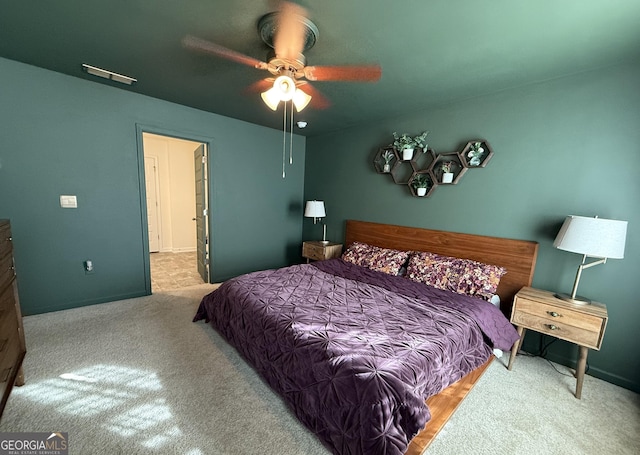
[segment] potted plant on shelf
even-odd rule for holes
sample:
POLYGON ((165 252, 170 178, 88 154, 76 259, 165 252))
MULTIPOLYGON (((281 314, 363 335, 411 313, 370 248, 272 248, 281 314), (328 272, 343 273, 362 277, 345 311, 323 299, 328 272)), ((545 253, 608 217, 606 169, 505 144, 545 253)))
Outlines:
POLYGON ((394 153, 390 150, 385 150, 382 156, 383 161, 384 159, 383 172, 386 173, 390 172, 390 164, 394 156, 394 153))
POLYGON ((395 131, 393 134, 394 140, 393 145, 397 150, 402 152, 402 160, 411 160, 413 157, 413 153, 415 148, 420 148, 424 151, 426 147, 426 138, 429 132, 425 132, 418 136, 412 137, 405 133, 398 135, 395 131))
POLYGON ((416 174, 413 178, 411 184, 415 188, 417 196, 421 197, 426 195, 426 192, 429 185, 429 181, 426 174, 416 174))
POLYGON ((479 166, 481 163, 481 158, 484 152, 484 148, 482 146, 482 142, 474 142, 471 147, 467 155, 469 159, 470 157, 469 164, 471 166, 479 166))
POLYGON ((442 176, 442 183, 449 184, 447 183, 452 183, 454 177, 454 173, 452 171, 455 163, 452 161, 446 161, 441 164, 442 176))

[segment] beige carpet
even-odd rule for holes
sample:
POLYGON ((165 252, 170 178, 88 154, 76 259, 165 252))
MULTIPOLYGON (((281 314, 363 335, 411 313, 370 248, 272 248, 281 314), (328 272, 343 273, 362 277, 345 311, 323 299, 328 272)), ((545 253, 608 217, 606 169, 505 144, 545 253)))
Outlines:
MULTIPOLYGON (((203 285, 141 298, 28 317, 24 321, 28 350, 25 366, 26 386, 15 388, 0 423, 0 431, 68 431, 71 454, 268 454, 278 455, 297 454, 326 455, 330 453, 296 419, 244 361, 207 324, 191 322, 200 298, 214 286, 203 285)), ((501 359, 493 363, 427 451, 432 454, 640 454, 640 396, 587 375, 581 401, 573 398, 574 379, 558 373, 543 359, 519 356, 512 372, 507 371, 501 359)))

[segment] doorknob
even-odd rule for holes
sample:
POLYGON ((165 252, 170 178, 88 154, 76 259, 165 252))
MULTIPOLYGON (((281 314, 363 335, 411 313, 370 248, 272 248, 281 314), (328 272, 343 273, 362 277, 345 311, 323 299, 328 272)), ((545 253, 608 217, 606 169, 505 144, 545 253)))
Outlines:
POLYGON ((196 220, 195 216, 194 218, 192 218, 193 221, 197 221, 196 220))

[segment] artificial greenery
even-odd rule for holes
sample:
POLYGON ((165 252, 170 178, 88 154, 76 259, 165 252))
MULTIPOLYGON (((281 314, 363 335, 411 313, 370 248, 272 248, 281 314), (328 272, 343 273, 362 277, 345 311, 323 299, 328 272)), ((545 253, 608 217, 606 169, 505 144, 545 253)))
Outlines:
POLYGON ((382 157, 385 163, 388 164, 390 163, 394 156, 394 153, 390 150, 386 150, 382 155, 382 157))
POLYGON ((427 188, 429 185, 429 180, 426 174, 416 174, 413 178, 411 183, 414 188, 427 188))
POLYGON ((455 163, 452 161, 446 161, 441 164, 441 169, 443 173, 451 173, 454 165, 455 163))
POLYGON ((424 150, 426 147, 426 138, 429 132, 425 132, 418 136, 412 137, 405 133, 399 135, 395 132, 393 132, 394 141, 393 143, 394 147, 398 150, 421 148, 424 150))
POLYGON ((467 155, 470 158, 469 165, 473 166, 477 166, 481 164, 481 158, 484 152, 484 148, 482 146, 482 142, 474 142, 471 146, 470 150, 467 155))

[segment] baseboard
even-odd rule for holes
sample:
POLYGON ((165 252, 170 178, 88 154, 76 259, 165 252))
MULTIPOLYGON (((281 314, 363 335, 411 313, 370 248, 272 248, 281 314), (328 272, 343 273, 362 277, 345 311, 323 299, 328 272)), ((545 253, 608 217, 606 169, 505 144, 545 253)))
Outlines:
POLYGON ((87 306, 134 298, 150 295, 145 291, 135 292, 112 295, 94 299, 89 299, 72 302, 67 302, 51 305, 44 307, 42 306, 30 309, 26 313, 23 309, 24 316, 28 316, 52 312, 65 310, 87 306))
POLYGON ((185 248, 173 248, 171 251, 171 252, 176 253, 193 252, 197 252, 197 248, 195 247, 187 247, 185 248))
MULTIPOLYGON (((640 384, 623 377, 611 373, 596 367, 589 366, 586 374, 590 375, 597 378, 632 391, 636 393, 640 393, 640 384)), ((551 361, 575 370, 577 362, 575 358, 570 358, 552 353, 548 353, 545 358, 551 361)))
POLYGON ((183 248, 163 248, 158 251, 161 253, 176 253, 193 252, 197 252, 197 248, 195 247, 185 247, 183 248))

